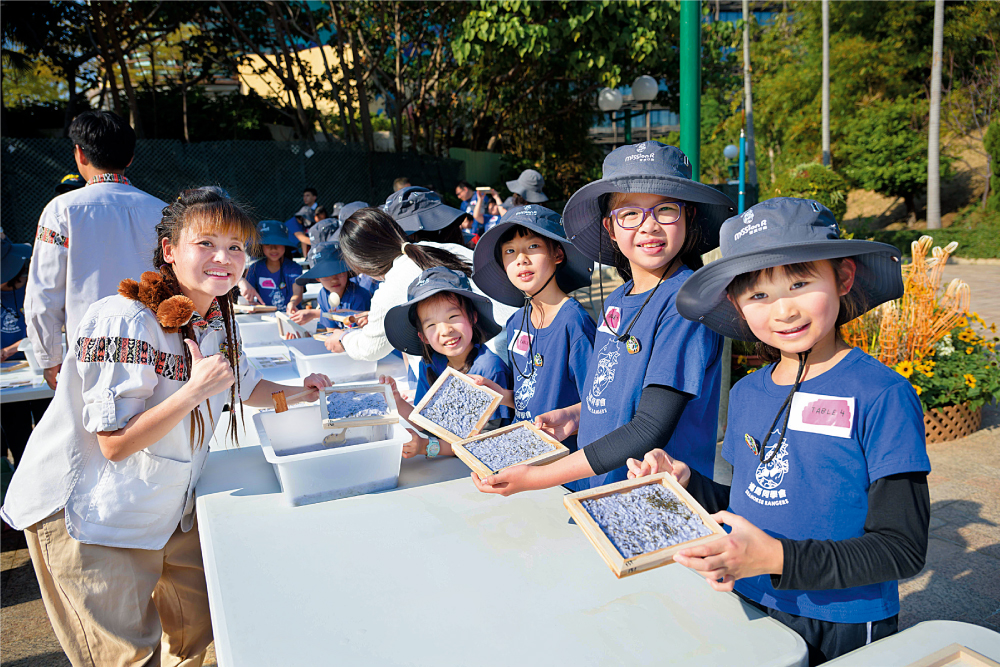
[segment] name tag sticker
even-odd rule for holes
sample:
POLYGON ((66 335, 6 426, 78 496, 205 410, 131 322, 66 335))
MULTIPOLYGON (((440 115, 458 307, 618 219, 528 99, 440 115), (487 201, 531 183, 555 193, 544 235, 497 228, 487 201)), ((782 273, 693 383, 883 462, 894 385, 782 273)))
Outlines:
POLYGON ((619 327, 621 320, 621 309, 616 306, 609 306, 605 312, 605 316, 600 318, 598 330, 610 334, 615 335, 619 327))
POLYGON ((508 345, 508 349, 519 355, 524 356, 528 354, 533 337, 533 335, 521 331, 517 331, 512 338, 508 345))
POLYGON ((259 281, 260 287, 267 289, 277 289, 277 285, 273 279, 269 277, 261 277, 259 281))
POLYGON ((827 435, 850 439, 855 416, 855 399, 851 397, 828 396, 798 391, 793 397, 788 427, 793 430, 827 435))

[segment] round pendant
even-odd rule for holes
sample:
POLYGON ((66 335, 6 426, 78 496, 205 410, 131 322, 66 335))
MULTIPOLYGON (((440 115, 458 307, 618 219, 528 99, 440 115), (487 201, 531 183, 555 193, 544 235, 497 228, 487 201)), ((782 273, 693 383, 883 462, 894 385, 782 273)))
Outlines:
POLYGON ((285 289, 285 283, 283 282, 279 284, 279 289, 285 289))
POLYGON ((533 362, 536 367, 542 367, 544 362, 543 361, 543 356, 539 353, 535 353, 534 356, 533 362))
POLYGON ((641 346, 639 340, 633 336, 629 336, 626 342, 626 348, 629 354, 636 354, 641 350, 641 346))
POLYGON ((759 445, 753 437, 749 434, 745 434, 745 440, 747 444, 755 456, 759 454, 759 445))

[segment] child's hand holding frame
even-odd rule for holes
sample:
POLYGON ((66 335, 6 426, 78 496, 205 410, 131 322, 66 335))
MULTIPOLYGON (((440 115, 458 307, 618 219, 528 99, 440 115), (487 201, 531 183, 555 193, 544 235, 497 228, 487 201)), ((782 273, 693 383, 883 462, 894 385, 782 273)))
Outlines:
POLYGON ((735 580, 765 574, 781 574, 783 570, 783 547, 780 541, 768 535, 744 518, 723 510, 710 516, 719 523, 728 525, 733 529, 728 535, 708 543, 683 550, 674 555, 675 561, 701 574, 716 591, 733 591, 735 580))

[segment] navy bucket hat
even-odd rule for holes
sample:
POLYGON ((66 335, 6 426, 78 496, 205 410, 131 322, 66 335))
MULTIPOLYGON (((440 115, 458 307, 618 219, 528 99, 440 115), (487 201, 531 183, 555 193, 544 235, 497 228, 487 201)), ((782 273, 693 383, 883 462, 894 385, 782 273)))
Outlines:
POLYGON ((497 224, 483 235, 476 246, 473 259, 474 272, 473 280, 480 289, 491 298, 507 305, 519 307, 524 305, 526 294, 512 284, 503 266, 500 250, 499 240, 511 227, 520 226, 539 236, 550 239, 560 244, 566 257, 556 270, 555 279, 560 289, 566 294, 591 284, 593 262, 577 250, 566 238, 561 215, 538 204, 510 208, 497 224))
POLYGON ((362 201, 355 201, 344 205, 340 210, 338 216, 339 220, 344 221, 346 220, 358 210, 369 207, 369 203, 362 201))
POLYGON ((437 231, 449 226, 466 215, 463 211, 444 204, 439 194, 419 186, 410 186, 392 194, 385 202, 384 209, 399 225, 407 235, 421 230, 437 231))
POLYGON ((321 278, 335 275, 349 271, 347 264, 342 260, 339 244, 335 242, 322 242, 314 246, 308 254, 313 266, 295 280, 296 284, 303 285, 317 280, 321 278))
POLYGON ((422 272, 410 285, 407 292, 407 302, 389 309, 384 320, 384 327, 387 338, 393 347, 408 354, 420 356, 423 350, 418 333, 419 327, 416 313, 417 305, 422 301, 440 292, 450 292, 468 298, 474 306, 478 314, 478 325, 485 334, 485 341, 493 338, 501 332, 503 328, 494 321, 492 303, 488 298, 473 292, 468 276, 442 267, 433 267, 422 272))
POLYGON ((692 170, 687 156, 677 148, 653 140, 637 144, 623 146, 611 152, 605 159, 603 165, 603 178, 585 186, 572 195, 563 212, 565 229, 570 240, 584 255, 603 264, 614 265, 615 256, 610 237, 602 224, 602 196, 614 193, 645 193, 664 196, 695 204, 697 214, 687 223, 696 225, 701 230, 701 240, 696 249, 701 254, 718 247, 719 229, 724 221, 736 212, 735 205, 729 197, 715 189, 691 179, 692 170))
POLYGON ((275 220, 263 220, 258 223, 258 231, 260 238, 258 242, 259 245, 282 245, 297 248, 298 244, 289 239, 289 233, 287 228, 282 222, 275 220))
POLYGON ((28 244, 15 244, 5 237, 0 242, 0 253, 2 253, 0 260, 0 283, 7 283, 16 277, 21 271, 32 255, 32 246, 28 244))
POLYGON ((516 180, 506 182, 507 188, 512 192, 521 195, 528 203, 542 203, 548 201, 549 198, 543 193, 544 183, 544 177, 538 171, 531 169, 525 169, 516 180))
POLYGON ((676 298, 676 308, 683 317, 703 323, 713 330, 728 337, 748 341, 758 340, 746 326, 737 309, 727 297, 727 288, 734 278, 741 274, 789 264, 849 257, 855 261, 857 269, 851 292, 861 295, 866 310, 902 296, 904 290, 898 249, 888 244, 869 241, 840 239, 838 225, 831 211, 814 200, 780 197, 764 201, 725 221, 721 230, 721 258, 698 270, 683 284, 676 298))
POLYGON ((319 244, 336 240, 339 236, 337 233, 340 227, 340 222, 337 218, 330 217, 316 223, 308 230, 308 236, 310 240, 310 244, 314 246, 319 244))

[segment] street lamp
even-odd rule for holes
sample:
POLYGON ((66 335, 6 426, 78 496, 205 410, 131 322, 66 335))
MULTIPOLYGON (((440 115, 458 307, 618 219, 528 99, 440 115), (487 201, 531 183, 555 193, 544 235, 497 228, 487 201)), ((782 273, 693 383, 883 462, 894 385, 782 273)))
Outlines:
POLYGON ((729 161, 728 168, 730 181, 737 181, 739 165, 736 161, 739 156, 739 149, 737 145, 729 144, 724 148, 723 153, 726 160, 729 161))
POLYGON ((628 104, 624 104, 624 97, 620 91, 605 87, 598 93, 598 106, 601 111, 608 113, 615 130, 615 138, 617 138, 617 121, 624 120, 625 136, 625 144, 632 144, 631 129, 631 120, 633 113, 633 109, 639 107, 646 116, 647 141, 651 139, 651 128, 647 106, 657 95, 659 86, 656 79, 648 75, 640 75, 633 83, 631 89, 633 101, 628 104), (615 117, 615 112, 624 107, 623 116, 615 117))

